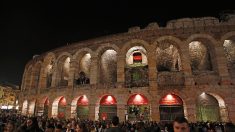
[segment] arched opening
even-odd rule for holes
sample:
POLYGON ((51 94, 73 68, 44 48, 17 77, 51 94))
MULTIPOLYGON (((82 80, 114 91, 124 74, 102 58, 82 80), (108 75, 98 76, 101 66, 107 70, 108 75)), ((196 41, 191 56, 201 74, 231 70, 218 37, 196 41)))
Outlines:
MULTIPOLYGON (((198 122, 199 121, 221 121, 221 115, 222 113, 224 117, 226 117, 225 113, 223 109, 225 108, 223 100, 222 99, 222 103, 220 100, 220 104, 218 101, 213 95, 209 94, 203 92, 201 95, 199 95, 196 102, 197 112, 196 114, 198 122)), ((225 119, 222 120, 225 121, 225 119)))
POLYGON ((36 105, 36 99, 31 101, 30 101, 29 105, 28 114, 30 116, 35 116, 35 111, 36 107, 35 109, 36 105))
POLYGON ((110 49, 106 50, 101 56, 100 69, 100 74, 101 78, 100 79, 100 83, 112 83, 110 84, 116 83, 117 79, 117 53, 116 51, 112 49, 110 49))
POLYGON ((106 120, 111 121, 111 120, 113 116, 117 116, 117 102, 114 96, 110 95, 106 95, 102 97, 99 104, 100 106, 99 105, 99 110, 98 117, 99 115, 99 120, 106 120))
POLYGON ((38 117, 39 116, 43 116, 48 117, 48 113, 49 101, 48 97, 44 97, 46 98, 43 98, 39 105, 37 112, 38 117))
POLYGON ((160 102, 159 100, 160 107, 159 105, 160 115, 160 121, 165 122, 171 122, 177 117, 184 117, 184 113, 183 102, 181 98, 174 94, 168 94, 161 98, 160 102))
POLYGON ((53 103, 52 106, 52 117, 56 117, 62 119, 67 118, 65 117, 66 109, 66 104, 67 106, 66 99, 62 96, 57 98, 56 98, 53 103))
POLYGON ((38 87, 40 77, 41 65, 40 63, 37 63, 33 69, 33 71, 32 76, 33 74, 32 87, 33 89, 37 89, 38 87))
POLYGON ((126 119, 130 121, 145 121, 149 120, 150 114, 150 108, 148 100, 144 95, 138 94, 134 94, 130 96, 127 103, 128 106, 127 111, 126 119))
POLYGON ((58 62, 58 76, 57 76, 59 80, 58 81, 58 86, 68 86, 69 75, 70 65, 70 58, 66 56, 62 57, 61 57, 58 62))
POLYGON ((88 84, 90 83, 90 77, 91 61, 91 57, 90 53, 84 52, 86 53, 83 53, 81 57, 78 57, 78 60, 79 64, 76 68, 75 78, 77 79, 76 82, 77 85, 88 84))
POLYGON ((90 118, 89 117, 89 105, 88 107, 89 102, 87 96, 85 95, 78 97, 73 100, 71 106, 71 117, 74 118, 75 118, 75 117, 80 119, 81 120, 90 118))
POLYGON ((228 69, 229 72, 233 79, 234 77, 235 79, 235 39, 231 40, 230 38, 229 40, 225 40, 223 45, 224 47, 225 55, 227 59, 227 63, 228 69))
POLYGON ((126 87, 141 87, 148 86, 148 67, 147 52, 143 46, 134 46, 127 51, 126 55, 126 59, 125 76, 125 83, 126 87))
POLYGON ((169 72, 176 71, 180 71, 182 69, 181 66, 181 61, 179 52, 176 46, 173 45, 172 42, 165 41, 158 44, 158 45, 156 49, 156 57, 157 61, 156 67, 157 65, 157 71, 160 72, 168 71, 169 72))
POLYGON ((209 50, 209 48, 201 42, 199 41, 191 41, 193 42, 189 43, 189 52, 190 62, 192 63, 190 63, 192 71, 195 74, 197 74, 197 72, 204 71, 212 71, 212 67, 211 56, 209 50))
POLYGON ((26 100, 24 100, 22 108, 22 115, 25 115, 25 117, 28 113, 27 114, 28 110, 28 101, 26 100))

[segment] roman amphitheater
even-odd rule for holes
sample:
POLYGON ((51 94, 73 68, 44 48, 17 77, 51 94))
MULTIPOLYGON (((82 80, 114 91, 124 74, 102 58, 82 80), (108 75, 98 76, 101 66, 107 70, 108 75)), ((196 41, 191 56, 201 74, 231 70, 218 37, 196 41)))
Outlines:
POLYGON ((192 18, 185 18, 168 21, 165 27, 159 27, 157 23, 151 23, 144 28, 136 27, 129 28, 128 32, 101 37, 66 45, 34 57, 26 64, 23 76, 19 103, 21 114, 29 116, 47 116, 57 118, 73 118, 97 120, 110 120, 113 115, 118 115, 121 121, 130 120, 171 121, 177 116, 185 116, 190 122, 203 121, 230 121, 235 122, 235 16, 231 16, 227 21, 221 21, 217 18, 212 17, 192 18))

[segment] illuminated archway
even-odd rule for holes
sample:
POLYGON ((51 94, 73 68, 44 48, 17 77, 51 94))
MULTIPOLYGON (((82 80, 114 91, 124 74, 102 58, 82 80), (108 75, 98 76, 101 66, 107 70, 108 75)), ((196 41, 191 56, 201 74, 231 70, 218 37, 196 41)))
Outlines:
POLYGON ((110 95, 106 95, 102 97, 99 104, 100 106, 99 105, 99 110, 98 117, 99 115, 99 120, 111 120, 113 116, 117 116, 117 102, 114 96, 110 95))
POLYGON ((39 104, 39 106, 37 110, 37 115, 40 116, 48 116, 48 113, 49 101, 48 97, 44 97, 39 104))
POLYGON ((139 94, 134 94, 130 96, 127 102, 128 108, 126 120, 134 121, 139 120, 149 120, 150 114, 150 108, 148 99, 143 95, 139 94))
POLYGON ((183 117, 184 115, 183 103, 182 99, 178 96, 174 94, 168 94, 161 98, 160 102, 159 100, 160 107, 159 105, 160 117, 160 121, 166 122, 170 122, 174 120, 177 117, 181 117, 179 116, 183 117))
POLYGON ((34 116, 35 114, 36 100, 35 98, 34 100, 30 101, 29 105, 28 114, 30 116, 34 116))
POLYGON ((74 117, 81 119, 88 119, 89 115, 89 105, 88 107, 89 102, 87 96, 85 95, 78 97, 73 100, 71 104, 71 118, 76 118, 74 117))
POLYGON ((26 99, 23 103, 22 110, 22 115, 26 115, 25 116, 27 115, 28 107, 28 101, 26 99))
POLYGON ((53 103, 52 106, 52 117, 63 118, 65 118, 66 108, 66 103, 67 105, 66 100, 63 96, 60 97, 56 98, 53 103))
POLYGON ((196 105, 197 109, 197 113, 196 113, 198 122, 199 121, 228 121, 228 116, 226 107, 223 99, 219 96, 215 94, 209 93, 205 93, 203 92, 202 94, 198 96, 196 105))

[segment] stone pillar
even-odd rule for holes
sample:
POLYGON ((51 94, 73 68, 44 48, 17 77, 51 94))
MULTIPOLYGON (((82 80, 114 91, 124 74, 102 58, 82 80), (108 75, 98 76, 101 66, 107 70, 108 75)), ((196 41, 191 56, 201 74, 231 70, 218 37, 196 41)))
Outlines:
POLYGON ((189 49, 188 45, 189 46, 187 43, 186 45, 184 41, 184 44, 181 44, 185 46, 181 49, 180 53, 181 61, 181 67, 185 77, 185 83, 183 83, 187 86, 194 85, 194 81, 193 77, 190 63, 189 49))
POLYGON ((150 113, 151 111, 150 116, 150 120, 159 122, 160 121, 160 117, 159 106, 158 102, 157 102, 154 100, 153 99, 150 103, 151 107, 151 109, 150 113))
POLYGON ((148 71, 149 85, 152 90, 154 89, 157 90, 157 75, 156 62, 157 64, 156 60, 156 56, 155 49, 153 46, 148 52, 148 71))
POLYGON ((187 102, 187 106, 184 106, 184 113, 189 122, 196 122, 196 104, 191 102, 192 101, 187 101, 186 104, 187 102))
POLYGON ((216 44, 220 46, 215 47, 215 58, 212 59, 215 61, 217 67, 214 68, 217 69, 220 77, 221 77, 221 84, 228 85, 232 84, 231 83, 231 79, 229 75, 227 64, 227 62, 228 64, 227 59, 225 55, 225 51, 224 51, 222 42, 219 42, 219 44, 216 44))
MULTIPOLYGON (((52 106, 53 102, 49 102, 48 109, 48 117, 51 118, 52 116, 52 106)), ((52 101, 53 101, 53 100, 52 99, 52 101)))
POLYGON ((95 84, 99 83, 99 72, 100 74, 99 70, 100 72, 99 64, 99 60, 98 56, 94 56, 91 58, 91 62, 90 77, 90 84, 95 84))
POLYGON ((126 83, 125 82, 125 55, 121 54, 118 54, 117 59, 117 83, 122 84, 126 83))
POLYGON ((55 63, 55 66, 53 70, 52 77, 51 87, 57 87, 57 79, 58 81, 57 75, 58 73, 56 72, 59 72, 57 67, 59 66, 55 63))
POLYGON ((95 113, 96 115, 95 110, 95 104, 93 103, 91 104, 89 104, 89 119, 91 120, 95 120, 95 113))
POLYGON ((78 64, 78 63, 75 59, 71 59, 70 64, 69 78, 68 83, 68 88, 73 88, 75 84, 74 82, 75 78, 75 75, 76 67, 78 64))
POLYGON ((118 104, 117 107, 117 115, 119 118, 120 122, 126 121, 125 120, 125 116, 126 112, 125 114, 126 106, 125 104, 118 104))
POLYGON ((40 76, 38 84, 38 92, 40 95, 41 89, 47 88, 46 87, 46 78, 47 80, 45 73, 46 69, 47 70, 45 66, 43 65, 42 64, 40 72, 40 76))

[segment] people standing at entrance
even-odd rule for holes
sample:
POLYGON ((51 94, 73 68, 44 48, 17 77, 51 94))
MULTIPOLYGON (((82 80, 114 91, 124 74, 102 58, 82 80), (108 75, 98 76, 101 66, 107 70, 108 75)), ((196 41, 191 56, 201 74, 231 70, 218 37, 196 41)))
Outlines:
POLYGON ((189 124, 186 118, 184 117, 176 117, 173 123, 173 126, 174 132, 190 132, 189 125, 189 124))
POLYGON ((108 131, 106 132, 122 132, 122 129, 118 126, 119 124, 119 117, 115 116, 112 118, 112 126, 106 130, 108 131))

